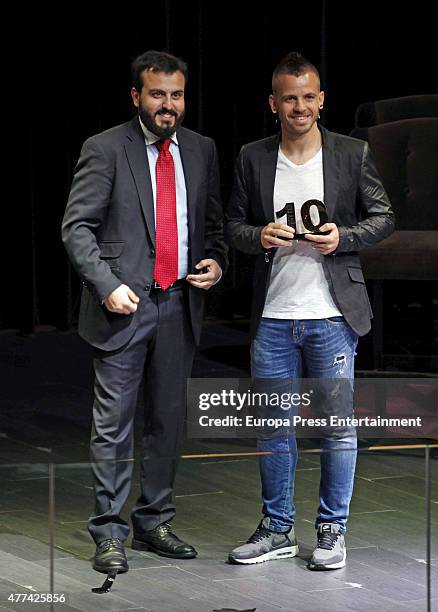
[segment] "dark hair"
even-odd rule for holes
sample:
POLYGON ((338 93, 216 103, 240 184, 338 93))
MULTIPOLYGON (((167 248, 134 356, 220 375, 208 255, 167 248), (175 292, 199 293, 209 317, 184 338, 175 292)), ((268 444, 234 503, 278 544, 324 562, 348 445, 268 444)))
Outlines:
POLYGON ((313 64, 298 52, 290 52, 281 60, 273 71, 272 80, 272 87, 274 91, 274 82, 280 75, 287 74, 299 76, 308 71, 312 71, 320 78, 318 70, 313 64))
POLYGON ((182 60, 166 52, 151 50, 142 54, 135 58, 131 65, 132 79, 132 86, 140 93, 143 86, 142 73, 146 70, 150 70, 154 72, 163 72, 167 74, 172 74, 178 71, 182 72, 186 82, 188 77, 188 68, 186 63, 182 60))

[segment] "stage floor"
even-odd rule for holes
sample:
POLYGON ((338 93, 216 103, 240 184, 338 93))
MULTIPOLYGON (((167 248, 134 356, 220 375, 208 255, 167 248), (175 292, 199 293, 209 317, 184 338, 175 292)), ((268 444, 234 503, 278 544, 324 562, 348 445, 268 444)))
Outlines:
MULTIPOLYGON (((197 457, 181 459, 176 484, 177 515, 174 522, 175 531, 199 550, 198 558, 178 562, 131 550, 128 539, 127 552, 131 571, 117 578, 110 594, 94 595, 90 588, 102 585, 104 576, 92 571, 90 561, 95 549, 86 531, 86 522, 93 505, 88 457, 92 374, 87 350, 74 334, 51 334, 28 340, 5 336, 1 345, 2 407, 0 458, 0 610, 50 609, 40 603, 13 604, 6 599, 12 593, 49 592, 48 463, 55 464, 56 511, 55 516, 55 592, 66 594, 67 604, 54 606, 60 610, 151 610, 155 612, 211 612, 215 610, 255 610, 259 612, 294 611, 331 612, 337 610, 393 612, 426 610, 426 523, 424 450, 408 448, 382 451, 360 450, 347 537, 347 567, 331 572, 311 572, 305 566, 316 541, 313 523, 317 506, 319 475, 319 454, 309 452, 313 443, 304 440, 296 477, 296 531, 301 551, 296 558, 250 566, 236 566, 226 563, 228 551, 247 539, 260 519, 260 496, 257 457, 247 454, 256 451, 253 440, 186 440, 182 454, 197 457)), ((438 460, 432 458, 432 609, 438 609, 438 460)), ((234 362, 227 370, 208 359, 208 349, 197 362, 197 372, 209 376, 246 375, 241 363, 234 362)), ((132 494, 124 516, 129 521, 129 509, 138 494, 138 468, 136 464, 132 494)), ((211 344, 226 344, 220 330, 211 344)), ((234 346, 244 345, 244 339, 237 335, 231 339, 234 346)))
MULTIPOLYGON (((305 565, 315 543, 314 517, 316 509, 319 474, 319 455, 305 452, 301 454, 296 479, 296 531, 301 550, 297 558, 249 566, 230 566, 226 561, 228 551, 248 537, 260 518, 259 488, 257 459, 249 456, 214 458, 182 459, 176 485, 177 516, 174 522, 176 532, 199 550, 197 559, 176 562, 126 548, 131 571, 116 578, 111 594, 91 594, 91 588, 102 584, 103 576, 91 570, 90 561, 94 548, 86 532, 86 523, 91 503, 89 467, 83 464, 56 466, 55 592, 66 594, 67 603, 58 609, 93 610, 151 610, 158 612, 206 612, 223 609, 245 610, 255 608, 258 612, 355 610, 366 611, 426 610, 426 536, 423 459, 407 449, 402 452, 360 452, 347 541, 348 553, 346 568, 329 572, 310 572, 305 565)), ((2 496, 0 504, 0 577, 1 609, 14 609, 4 601, 10 593, 45 592, 49 591, 49 559, 47 511, 48 474, 46 465, 20 465, 0 470, 2 496)), ((435 585, 433 602, 438 605, 438 476, 435 460, 432 487, 433 510, 432 581, 435 585)), ((198 442, 196 452, 208 451, 226 452, 223 442, 214 448, 198 442)), ((130 503, 134 501, 139 489, 135 479, 130 503)), ((232 447, 229 452, 251 452, 249 448, 232 447)), ((29 604, 15 609, 34 609, 34 605, 29 604)))

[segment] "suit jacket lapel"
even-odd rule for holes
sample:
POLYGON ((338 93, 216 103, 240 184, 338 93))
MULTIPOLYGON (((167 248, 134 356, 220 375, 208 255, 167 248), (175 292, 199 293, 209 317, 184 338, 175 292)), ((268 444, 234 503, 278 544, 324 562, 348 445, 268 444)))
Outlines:
POLYGON ((155 221, 153 195, 149 166, 144 136, 137 116, 129 124, 127 137, 125 143, 125 149, 129 165, 131 169, 137 189, 151 242, 155 246, 155 221))
POLYGON ((195 234, 196 217, 195 208, 199 183, 199 169, 204 164, 199 148, 195 145, 190 137, 190 133, 182 128, 177 132, 178 143, 184 174, 187 198, 187 208, 189 232, 190 240, 192 244, 195 234))
POLYGON ((323 144, 323 167, 324 189, 324 201, 327 211, 329 221, 332 221, 339 189, 339 183, 340 163, 339 154, 336 149, 336 141, 334 135, 324 128, 320 126, 323 144))
POLYGON ((260 164, 259 171, 259 181, 262 204, 267 223, 275 220, 274 209, 274 189, 277 164, 278 150, 280 139, 279 135, 275 135, 266 141, 266 149, 265 154, 260 164))

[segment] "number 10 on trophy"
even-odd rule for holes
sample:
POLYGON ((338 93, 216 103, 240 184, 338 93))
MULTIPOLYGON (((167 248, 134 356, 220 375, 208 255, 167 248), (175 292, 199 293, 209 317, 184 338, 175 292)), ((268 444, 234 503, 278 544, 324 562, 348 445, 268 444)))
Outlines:
MULTIPOLYGON (((299 212, 301 217, 302 224, 307 231, 302 233, 295 233, 294 238, 281 238, 285 240, 290 240, 294 239, 303 240, 306 233, 325 235, 329 234, 329 231, 320 231, 321 226, 328 222, 328 217, 326 208, 323 202, 315 199, 305 201, 299 212)), ((276 213, 277 220, 286 215, 286 224, 291 227, 296 231, 297 229, 297 224, 295 212, 295 203, 291 202, 285 204, 284 208, 276 213)))

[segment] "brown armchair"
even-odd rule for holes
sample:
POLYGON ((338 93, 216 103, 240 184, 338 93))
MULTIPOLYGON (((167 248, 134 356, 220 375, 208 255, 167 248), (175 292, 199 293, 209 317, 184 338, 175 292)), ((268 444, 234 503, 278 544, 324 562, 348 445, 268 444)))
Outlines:
POLYGON ((380 370, 384 364, 383 341, 383 281, 387 279, 395 280, 438 281, 438 95, 413 96, 364 104, 359 107, 356 113, 356 127, 350 135, 368 140, 379 171, 394 208, 396 220, 396 231, 387 239, 360 254, 365 276, 373 281, 373 308, 375 316, 373 331, 373 354, 374 368, 380 370), (380 122, 375 125, 369 125, 373 122, 380 122))

